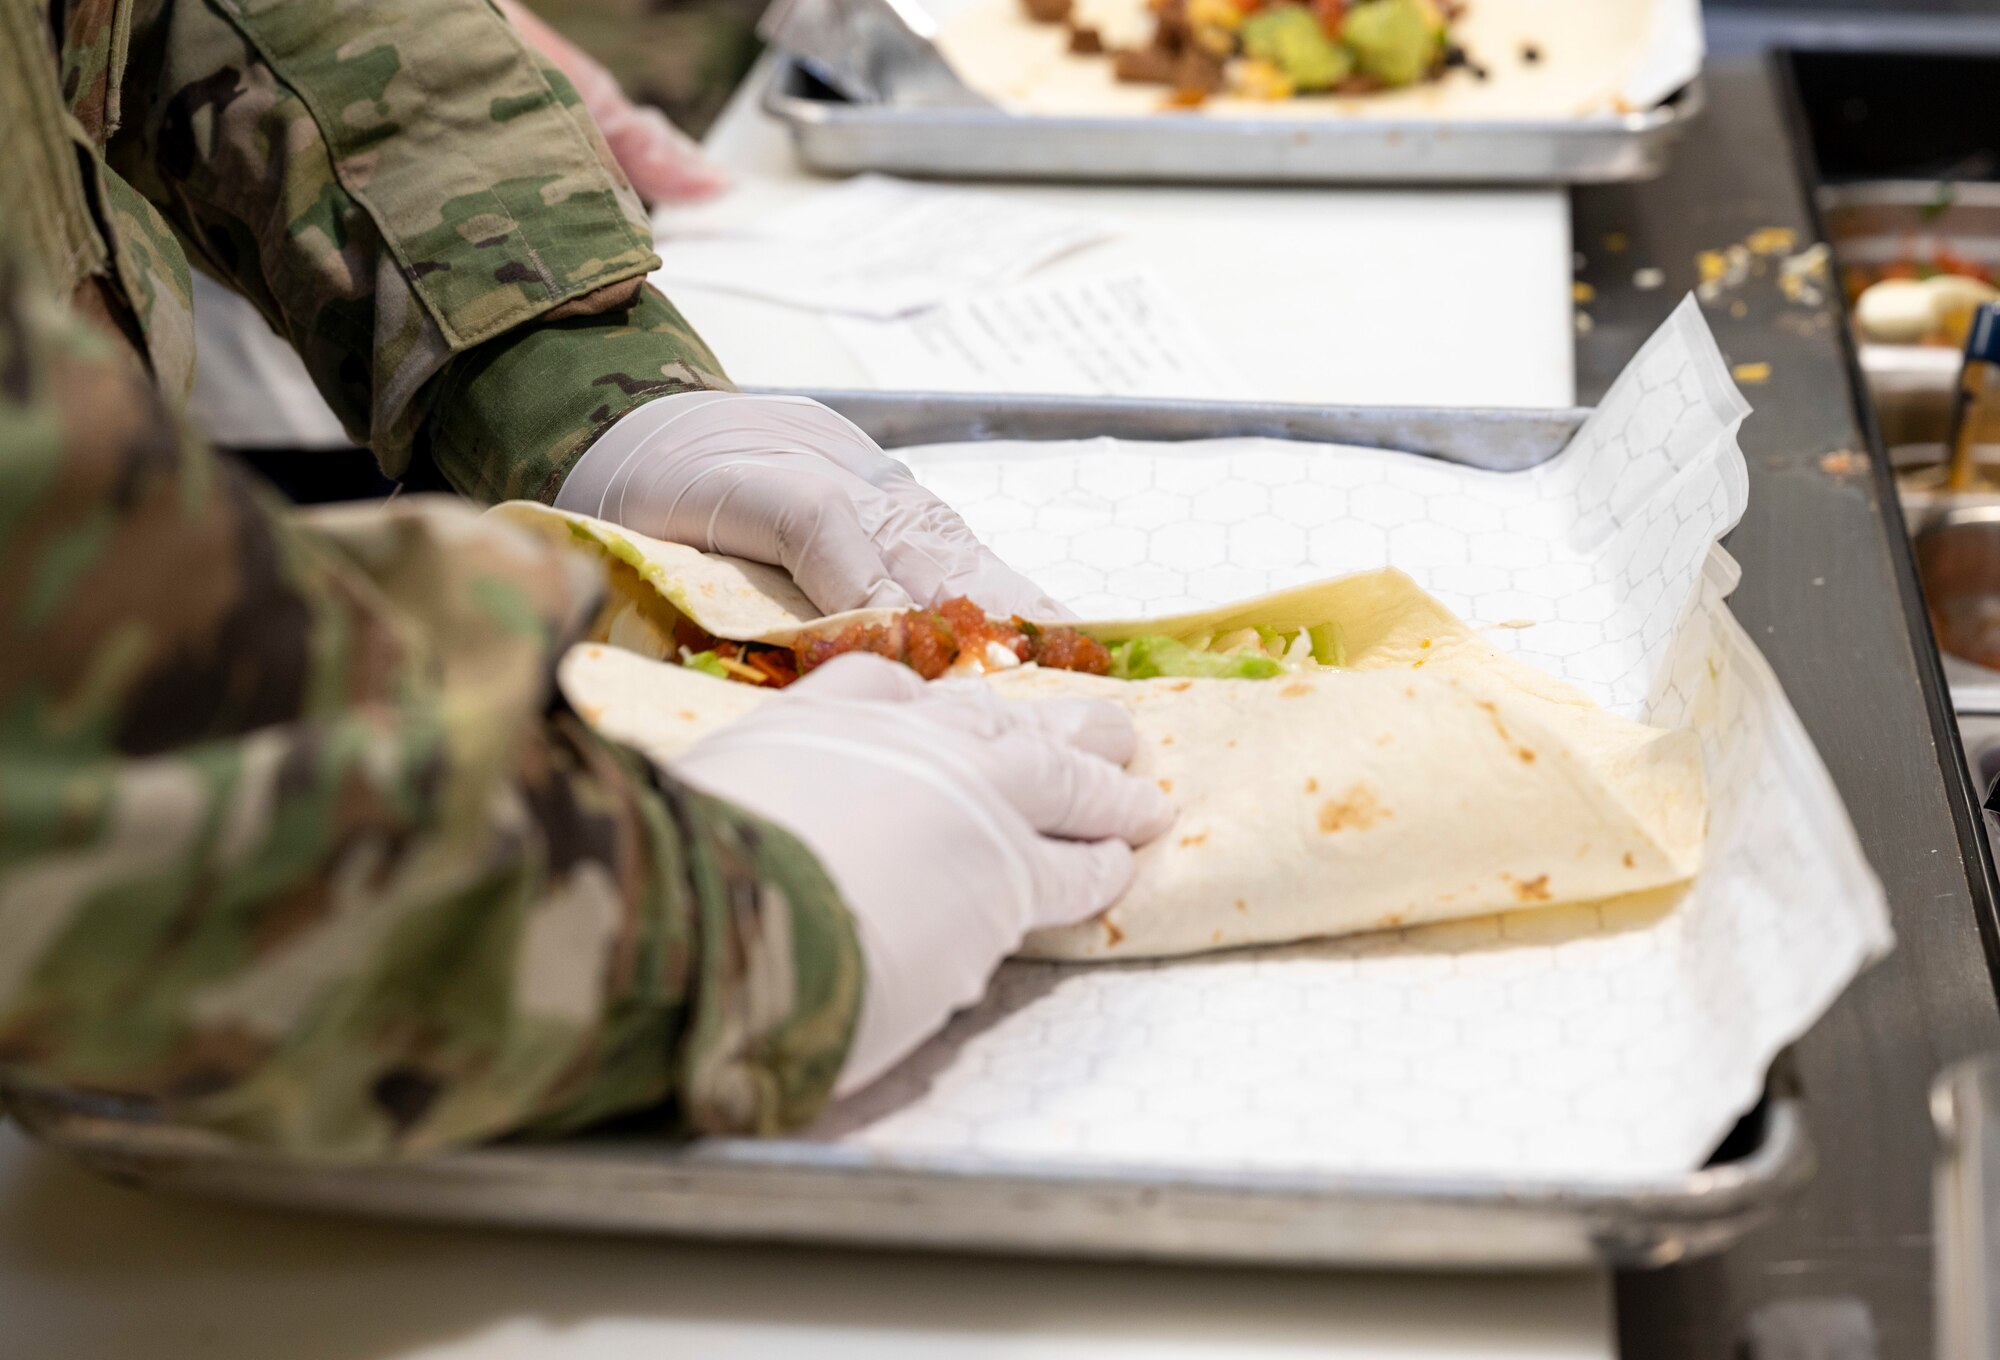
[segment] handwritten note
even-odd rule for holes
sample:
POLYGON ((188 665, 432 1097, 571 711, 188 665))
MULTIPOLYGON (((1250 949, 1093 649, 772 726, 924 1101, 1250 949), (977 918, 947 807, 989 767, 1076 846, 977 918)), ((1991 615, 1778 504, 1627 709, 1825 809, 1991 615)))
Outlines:
POLYGON ((1243 397, 1247 390, 1241 377, 1204 334, 1202 327, 1153 273, 1137 270, 1091 278, 1021 285, 953 302, 919 315, 887 321, 835 318, 832 328, 880 386, 902 390, 1208 398, 1243 397))

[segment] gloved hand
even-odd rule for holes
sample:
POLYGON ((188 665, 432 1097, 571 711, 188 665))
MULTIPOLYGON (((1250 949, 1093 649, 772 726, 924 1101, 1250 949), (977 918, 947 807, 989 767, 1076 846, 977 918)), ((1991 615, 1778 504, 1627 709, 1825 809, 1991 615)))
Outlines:
POLYGON ((660 398, 629 411, 591 445, 570 471, 554 503, 560 508, 614 521, 647 535, 784 567, 816 605, 828 613, 864 606, 909 607, 966 595, 992 614, 1059 618, 1068 612, 984 547, 959 517, 852 423, 811 399, 725 392, 692 392, 660 398))
POLYGON ((634 189, 649 202, 692 202, 710 198, 729 186, 728 174, 704 156, 697 145, 657 108, 633 106, 609 71, 515 0, 494 0, 505 17, 528 44, 559 69, 572 83, 634 189))
POLYGON ((849 654, 823 666, 749 715, 692 747, 669 767, 683 781, 789 829, 817 854, 854 917, 866 971, 858 1028, 835 1091, 845 1094, 871 1082, 982 993, 993 971, 1031 929, 1073 923, 1110 906, 1131 879, 1132 850, 1166 829, 1174 810, 1154 784, 1118 769, 1134 754, 1135 732, 1125 711, 1105 701, 1008 702, 978 680, 925 683, 908 669, 872 655, 849 654))

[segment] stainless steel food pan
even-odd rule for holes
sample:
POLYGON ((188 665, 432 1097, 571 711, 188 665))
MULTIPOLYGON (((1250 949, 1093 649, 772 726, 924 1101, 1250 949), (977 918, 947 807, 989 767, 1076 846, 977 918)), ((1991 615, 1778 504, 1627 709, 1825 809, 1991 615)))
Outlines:
POLYGON ((1492 121, 1293 119, 1231 119, 1211 116, 1065 117, 1014 114, 995 108, 913 108, 849 103, 826 90, 787 57, 770 64, 762 107, 788 127, 801 160, 814 170, 841 174, 865 171, 954 179, 1028 179, 1117 181, 1346 184, 1596 183, 1651 178, 1662 171, 1669 146, 1704 105, 1699 80, 1656 109, 1561 120, 1492 121))

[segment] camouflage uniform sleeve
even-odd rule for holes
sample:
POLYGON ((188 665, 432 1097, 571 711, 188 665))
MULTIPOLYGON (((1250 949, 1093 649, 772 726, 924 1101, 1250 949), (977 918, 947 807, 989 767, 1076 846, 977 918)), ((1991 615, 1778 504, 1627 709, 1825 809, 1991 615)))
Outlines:
POLYGON ((0 693, 0 1074, 13 1083, 108 1093, 155 1102, 166 1116, 307 1154, 353 1157, 415 1152, 519 1130, 555 1130, 665 1102, 693 1130, 773 1131, 807 1120, 827 1097, 849 1039, 862 981, 851 922, 818 864, 790 835, 662 778, 634 756, 597 738, 553 697, 552 658, 593 606, 602 579, 590 563, 516 535, 453 500, 285 519, 243 472, 179 435, 127 352, 26 295, 17 268, 0 265, 0 693))
MULTIPOLYGON (((474 495, 553 495, 574 456, 620 413, 660 392, 728 385, 711 353, 642 278, 656 263, 646 216, 565 77, 533 56, 486 0, 164 0, 133 8, 118 77, 117 124, 105 133, 108 164, 168 219, 195 262, 244 293, 302 356, 333 410, 394 477, 425 450, 451 484, 474 495), (458 375, 460 365, 508 372, 510 387, 458 375)), ((72 27, 71 51, 102 47, 72 27)))

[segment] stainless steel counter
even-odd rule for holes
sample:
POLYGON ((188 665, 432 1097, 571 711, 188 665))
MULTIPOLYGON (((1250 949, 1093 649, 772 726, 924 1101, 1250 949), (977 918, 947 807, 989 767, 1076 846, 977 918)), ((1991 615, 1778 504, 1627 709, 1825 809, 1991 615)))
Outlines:
MULTIPOLYGON (((1750 511, 1727 545, 1745 569, 1733 606, 1775 668, 1837 781, 1872 860, 1889 889, 1900 946, 1890 959, 1865 976, 1793 1050, 1784 1076, 1800 1088, 1821 1157, 1819 1176, 1790 1211, 1720 1258, 1619 1278, 1617 1300, 1621 1353, 1633 1359, 1735 1356, 1759 1310, 1778 1301, 1848 1297, 1867 1305, 1882 1356, 1931 1355, 1931 1133, 1926 1090, 1937 1070, 1959 1056, 2000 1046, 2000 1019, 1988 957, 1994 941, 1994 882, 1880 445, 1865 410, 1833 287, 1819 310, 1786 303, 1769 272, 1723 292, 1706 309, 1731 362, 1770 365, 1768 380, 1744 386, 1757 411, 1741 436, 1751 473, 1750 511)), ((1803 246, 1816 236, 1778 64, 1735 56, 1710 63, 1710 116, 1683 141, 1668 175, 1650 183, 1575 191, 1575 237, 1592 327, 1578 338, 1579 398, 1591 403, 1673 305, 1698 280, 1697 253, 1741 242, 1761 228, 1792 228, 1803 246), (1634 277, 1647 268, 1664 272, 1662 283, 1645 289, 1634 277)))

